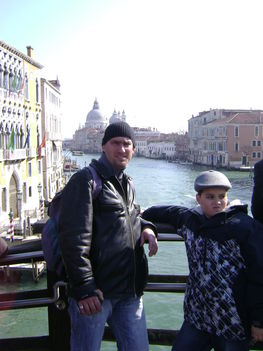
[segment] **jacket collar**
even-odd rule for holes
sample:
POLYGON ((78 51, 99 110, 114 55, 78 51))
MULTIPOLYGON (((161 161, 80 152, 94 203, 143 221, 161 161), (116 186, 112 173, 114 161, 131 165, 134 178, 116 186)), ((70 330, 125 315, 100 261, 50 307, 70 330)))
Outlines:
MULTIPOLYGON (((248 210, 248 208, 247 204, 243 204, 239 199, 237 199, 228 203, 228 204, 224 211, 218 213, 211 217, 212 218, 224 216, 224 217, 228 217, 228 216, 238 212, 243 212, 247 214, 248 210)), ((203 210, 202 209, 200 205, 197 205, 190 210, 200 216, 204 216, 203 210)))
POLYGON ((120 171, 115 170, 112 165, 108 160, 105 154, 103 152, 98 160, 94 159, 91 162, 91 166, 95 168, 100 175, 104 178, 107 179, 114 177, 116 177, 120 180, 122 179, 124 172, 124 170, 120 171))

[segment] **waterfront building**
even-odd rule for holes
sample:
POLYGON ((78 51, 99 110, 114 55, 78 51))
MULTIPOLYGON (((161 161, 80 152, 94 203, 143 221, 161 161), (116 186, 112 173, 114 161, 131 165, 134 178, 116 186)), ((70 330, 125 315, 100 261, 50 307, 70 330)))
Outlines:
POLYGON ((174 160, 176 156, 176 147, 174 141, 149 141, 147 147, 147 152, 146 157, 153 158, 170 160, 174 160))
POLYGON ((248 166, 253 167, 255 163, 263 157, 263 110, 235 110, 216 109, 202 112, 188 120, 189 147, 190 149, 190 159, 195 163, 218 167, 235 168, 239 168, 243 166, 248 166))
POLYGON ((61 99, 60 84, 58 79, 54 80, 47 80, 41 77, 41 96, 42 118, 42 130, 44 131, 45 153, 42 163, 43 169, 43 193, 44 199, 50 201, 55 195, 64 185, 63 165, 62 142, 61 124, 62 120, 61 99))
POLYGON ((147 142, 147 146, 146 157, 152 158, 156 158, 165 159, 171 161, 189 161, 189 155, 188 138, 187 133, 168 133, 170 134, 161 133, 158 139, 159 140, 150 138, 147 142))
POLYGON ((149 157, 149 151, 148 146, 149 140, 154 141, 154 140, 159 141, 160 139, 160 133, 157 129, 149 127, 148 128, 144 128, 134 127, 134 131, 136 144, 135 152, 135 156, 140 156, 149 157))
POLYGON ((0 41, 0 153, 0 221, 1 225, 9 222, 9 216, 12 210, 13 219, 18 219, 17 224, 17 230, 21 231, 24 217, 36 214, 39 207, 39 197, 42 193, 42 158, 44 153, 44 149, 39 148, 42 140, 41 113, 40 71, 42 66, 33 59, 33 49, 27 46, 27 55, 10 46, 2 41, 0 41), (42 153, 38 153, 41 149, 42 153))

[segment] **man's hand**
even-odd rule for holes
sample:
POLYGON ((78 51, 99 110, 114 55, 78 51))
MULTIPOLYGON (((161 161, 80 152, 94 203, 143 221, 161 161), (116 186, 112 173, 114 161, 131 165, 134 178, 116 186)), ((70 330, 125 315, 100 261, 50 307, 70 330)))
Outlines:
POLYGON ((85 299, 78 301, 78 305, 80 313, 83 314, 91 315, 94 314, 101 312, 101 303, 104 299, 103 294, 101 290, 97 289, 96 292, 97 295, 85 298, 85 299))
POLYGON ((141 238, 140 245, 143 246, 145 242, 148 242, 149 246, 149 255, 150 257, 156 254, 158 250, 157 238, 156 237, 152 229, 150 228, 146 228, 142 231, 141 236, 141 238))
POLYGON ((253 341, 254 342, 256 342, 263 341, 263 328, 259 328, 252 325, 251 328, 251 333, 253 341))

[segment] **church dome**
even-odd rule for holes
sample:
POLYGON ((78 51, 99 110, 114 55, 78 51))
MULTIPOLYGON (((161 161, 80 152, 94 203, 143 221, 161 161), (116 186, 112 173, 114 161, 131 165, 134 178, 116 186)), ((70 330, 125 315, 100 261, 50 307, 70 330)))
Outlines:
POLYGON ((106 122, 105 118, 103 116, 101 111, 100 110, 98 102, 96 98, 94 102, 93 108, 87 115, 86 120, 85 127, 90 128, 101 128, 105 126, 106 122))
POLYGON ((126 116, 124 111, 123 111, 121 116, 120 112, 117 113, 115 109, 112 115, 109 120, 110 125, 111 124, 116 123, 122 121, 126 122, 126 116))
POLYGON ((118 122, 120 122, 120 120, 116 111, 115 109, 112 115, 109 120, 109 123, 112 124, 118 122))

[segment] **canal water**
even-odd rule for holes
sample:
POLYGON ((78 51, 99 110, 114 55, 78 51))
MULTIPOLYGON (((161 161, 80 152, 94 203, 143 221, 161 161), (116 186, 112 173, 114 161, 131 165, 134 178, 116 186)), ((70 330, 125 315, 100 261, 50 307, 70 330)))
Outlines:
MULTIPOLYGON (((156 160, 141 158, 133 158, 126 171, 133 179, 136 190, 138 203, 144 208, 156 204, 177 204, 191 207, 195 205, 195 192, 193 188, 194 179, 200 172, 207 169, 205 167, 172 163, 162 160, 156 160)), ((148 328, 179 329, 183 319, 183 294, 167 293, 145 293, 144 300, 147 319, 148 328)), ((0 338, 19 336, 29 336, 43 335, 48 333, 46 308, 31 309, 0 312, 0 338)), ((170 243, 160 242, 158 254, 154 257, 149 258, 150 273, 167 274, 188 274, 184 243, 170 243)), ((222 170, 229 178, 233 187, 229 192, 229 200, 239 199, 249 205, 249 213, 253 182, 252 174, 248 172, 228 171, 222 170)), ((17 283, 3 284, 0 288, 0 292, 11 290, 30 290, 46 286, 45 276, 37 283, 32 282, 31 277, 27 275, 17 283)), ((92 158, 98 158, 100 155, 85 155, 83 156, 71 156, 82 167, 89 164, 92 158)), ((117 349, 114 343, 104 342, 101 351, 112 351, 117 349)), ((171 347, 159 346, 150 346, 150 351, 168 351, 171 347)))

